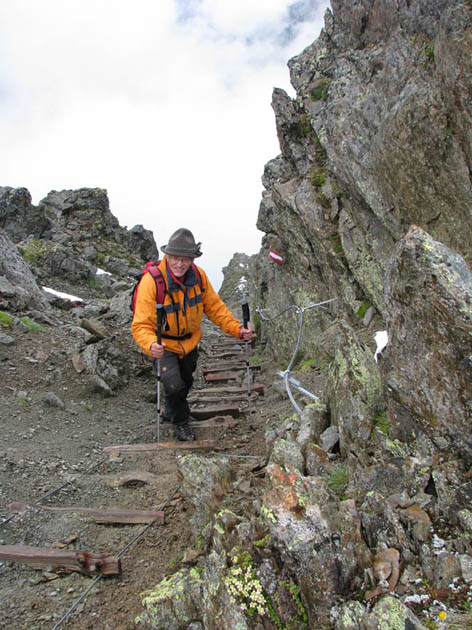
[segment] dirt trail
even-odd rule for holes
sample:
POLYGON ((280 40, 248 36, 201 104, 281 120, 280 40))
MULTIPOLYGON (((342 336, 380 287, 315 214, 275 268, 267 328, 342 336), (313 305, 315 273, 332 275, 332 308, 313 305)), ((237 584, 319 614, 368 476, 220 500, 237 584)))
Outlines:
MULTIPOLYGON (((28 508, 0 526, 0 544, 81 549, 121 556, 122 572, 120 576, 97 579, 76 573, 61 574, 53 571, 38 570, 5 561, 0 563, 0 627, 15 630, 53 628, 82 596, 76 610, 58 627, 120 630, 132 628, 140 606, 139 593, 151 588, 183 562, 196 562, 189 525, 190 508, 179 492, 177 460, 183 454, 178 451, 160 451, 155 454, 123 453, 110 461, 102 449, 107 445, 156 442, 155 381, 149 370, 130 379, 128 386, 111 399, 91 393, 66 357, 67 335, 51 331, 19 334, 16 346, 0 364, 1 374, 0 397, 3 439, 0 451, 0 522, 9 517, 8 505, 13 501, 37 501, 50 506, 114 507, 149 510, 165 510, 165 525, 97 525, 83 514, 54 512, 28 508), (145 470, 157 477, 157 483, 120 486, 112 483, 120 472, 145 470), (45 394, 52 391, 64 401, 65 409, 45 405, 45 394), (60 489, 45 500, 45 495, 53 489, 60 489)), ((253 427, 245 416, 218 441, 215 450, 204 454, 209 457, 219 453, 250 455, 263 461, 265 454, 264 429, 270 414, 267 409, 288 405, 276 396, 270 401, 267 384, 273 379, 269 372, 263 372, 256 379, 266 385, 266 396, 253 404, 253 427)), ((262 476, 253 476, 251 484, 225 498, 225 503, 239 513, 249 508, 262 481, 262 476)), ((247 476, 256 459, 233 459, 235 474, 247 476)), ((221 433, 221 429, 196 428, 197 439, 216 439, 221 433)), ((195 388, 204 387, 201 359, 195 388)), ((174 439, 170 429, 161 429, 161 441, 174 439)))

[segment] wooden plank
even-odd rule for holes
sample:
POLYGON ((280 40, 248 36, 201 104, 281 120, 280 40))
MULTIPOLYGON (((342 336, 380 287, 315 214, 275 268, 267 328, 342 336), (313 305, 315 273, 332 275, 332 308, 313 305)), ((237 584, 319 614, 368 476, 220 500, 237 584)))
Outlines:
POLYGON ((212 355, 212 359, 218 360, 219 359, 225 359, 240 356, 245 359, 243 352, 240 350, 235 350, 233 351, 229 351, 223 352, 219 354, 214 354, 212 355))
MULTIPOLYGON (((230 416, 215 416, 210 419, 194 421, 189 423, 191 427, 198 428, 222 428, 235 426, 239 423, 230 416)), ((169 429, 175 426, 171 423, 161 423, 160 427, 163 429, 169 429)))
POLYGON ((211 373, 229 371, 246 371, 247 367, 246 365, 238 364, 232 365, 226 365, 220 366, 216 365, 206 367, 202 367, 202 371, 203 375, 211 373))
POLYGON ((189 450, 195 449, 210 450, 214 449, 214 440, 205 440, 201 441, 192 441, 186 442, 182 441, 172 442, 160 442, 145 444, 126 444, 111 446, 107 446, 102 449, 106 452, 150 452, 162 450, 180 449, 189 450))
POLYGON ((18 545, 0 545, 0 559, 25 564, 34 568, 43 569, 50 567, 78 572, 87 575, 101 575, 106 576, 119 575, 121 571, 121 563, 120 559, 105 553, 96 553, 80 550, 71 550, 42 548, 18 545))
POLYGON ((128 472, 119 473, 115 475, 106 475, 101 477, 108 486, 116 488, 122 486, 127 486, 139 484, 144 484, 157 485, 160 481, 160 477, 152 473, 145 471, 126 471, 128 472))
MULTIPOLYGON (((223 395, 226 393, 232 394, 247 393, 247 387, 243 387, 231 385, 222 386, 218 387, 205 387, 201 389, 196 389, 192 390, 192 396, 199 395, 215 394, 219 394, 223 395)), ((258 383, 251 385, 251 392, 261 395, 264 395, 264 385, 258 383)))
POLYGON ((210 382, 215 382, 240 379, 241 374, 236 374, 233 372, 216 372, 212 373, 204 374, 205 381, 210 382))
POLYGON ((159 520, 159 524, 164 524, 164 512, 160 511, 132 510, 116 508, 98 509, 94 508, 74 507, 53 507, 32 503, 20 501, 15 501, 10 504, 9 508, 10 512, 16 512, 24 509, 28 507, 54 512, 65 512, 82 513, 87 515, 94 519, 96 523, 105 524, 128 524, 151 523, 159 520))
MULTIPOLYGON (((187 399, 190 404, 197 404, 218 403, 225 402, 225 401, 230 403, 235 402, 242 402, 247 401, 247 395, 240 394, 242 395, 226 395, 216 396, 196 397, 192 396, 187 399)), ((253 398, 252 394, 250 398, 253 398)))
POLYGON ((236 418, 240 416, 240 411, 238 406, 218 406, 216 407, 209 407, 201 409, 196 408, 192 408, 190 412, 192 416, 196 419, 208 419, 216 416, 227 415, 236 418))

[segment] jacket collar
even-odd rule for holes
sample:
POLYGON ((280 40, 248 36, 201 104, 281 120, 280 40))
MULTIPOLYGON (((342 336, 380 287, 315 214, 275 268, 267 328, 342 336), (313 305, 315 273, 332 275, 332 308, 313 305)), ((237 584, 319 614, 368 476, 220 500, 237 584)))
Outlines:
POLYGON ((168 283, 168 287, 169 291, 184 290, 191 288, 198 284, 198 281, 194 270, 193 263, 185 275, 182 281, 178 280, 167 266, 167 262, 164 257, 165 267, 168 283))

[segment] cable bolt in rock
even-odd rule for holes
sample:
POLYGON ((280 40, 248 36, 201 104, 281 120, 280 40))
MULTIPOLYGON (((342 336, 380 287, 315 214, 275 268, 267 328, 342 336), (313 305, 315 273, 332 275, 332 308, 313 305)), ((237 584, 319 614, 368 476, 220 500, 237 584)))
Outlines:
POLYGON ((270 322, 291 310, 295 310, 300 317, 298 335, 296 345, 287 369, 279 374, 284 380, 286 391, 292 405, 300 416, 302 411, 293 396, 290 385, 293 385, 296 389, 314 400, 320 400, 317 396, 305 390, 297 380, 289 375, 294 363, 299 349, 303 327, 305 311, 317 307, 336 301, 337 297, 317 303, 310 303, 304 307, 300 307, 296 305, 291 305, 272 317, 266 317, 263 312, 269 310, 256 307, 256 311, 260 316, 262 321, 270 322))

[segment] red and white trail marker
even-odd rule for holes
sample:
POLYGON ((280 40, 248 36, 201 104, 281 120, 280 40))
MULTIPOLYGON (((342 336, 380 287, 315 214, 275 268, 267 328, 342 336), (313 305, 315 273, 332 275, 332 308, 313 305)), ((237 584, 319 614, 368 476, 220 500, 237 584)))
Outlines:
POLYGON ((269 250, 269 255, 270 259, 279 264, 284 264, 284 262, 283 258, 280 253, 279 253, 271 248, 269 250))

